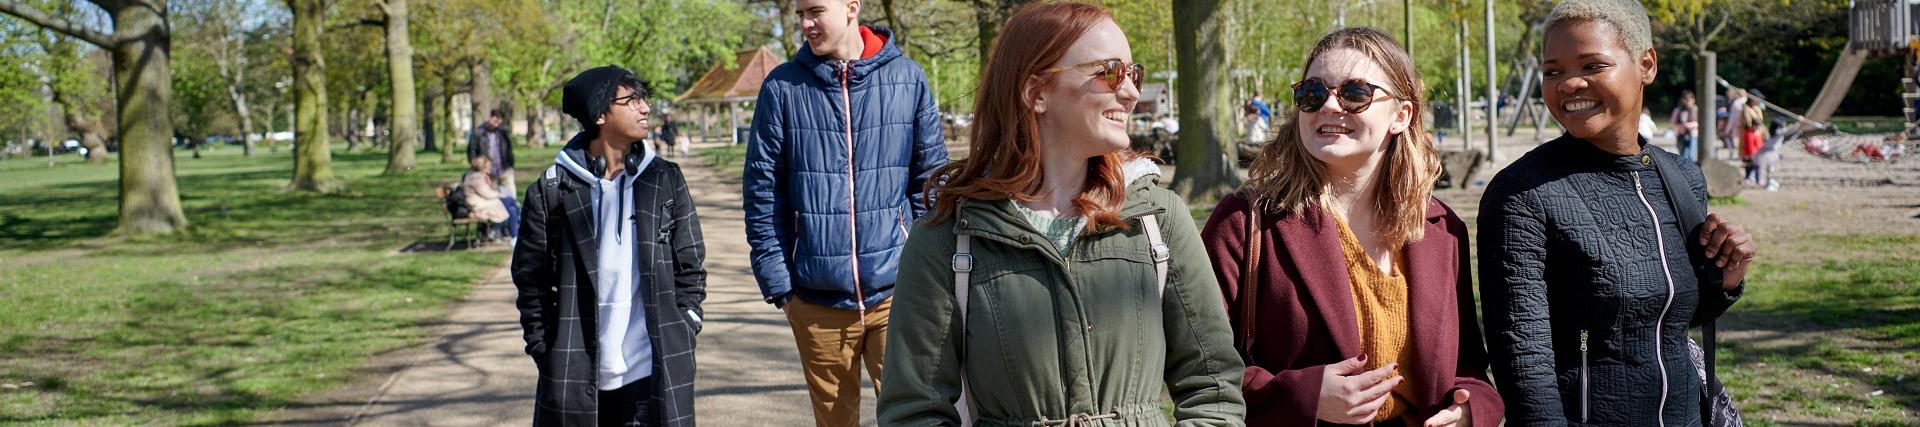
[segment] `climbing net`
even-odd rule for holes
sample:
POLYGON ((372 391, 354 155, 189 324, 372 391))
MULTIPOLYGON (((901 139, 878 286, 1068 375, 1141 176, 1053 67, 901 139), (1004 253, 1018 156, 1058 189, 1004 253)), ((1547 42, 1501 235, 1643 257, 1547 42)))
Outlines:
POLYGON ((1920 154, 1920 142, 1910 138, 1904 133, 1855 135, 1839 131, 1829 126, 1827 127, 1788 131, 1795 133, 1787 136, 1789 141, 1816 156, 1830 160, 1863 164, 1899 162, 1909 154, 1920 154))

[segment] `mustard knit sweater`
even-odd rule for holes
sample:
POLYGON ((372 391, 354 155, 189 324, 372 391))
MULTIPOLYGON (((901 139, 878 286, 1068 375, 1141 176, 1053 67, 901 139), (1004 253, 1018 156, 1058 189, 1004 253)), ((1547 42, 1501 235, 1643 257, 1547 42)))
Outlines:
MULTIPOLYGON (((1389 275, 1380 271, 1345 221, 1337 215, 1332 215, 1340 225, 1342 248, 1351 285, 1363 351, 1367 355, 1366 370, 1373 370, 1396 362, 1402 367, 1409 366, 1409 313, 1407 283, 1404 273, 1404 250, 1395 250, 1393 274, 1389 275)), ((1402 417, 1409 405, 1410 385, 1404 382, 1393 388, 1392 395, 1379 410, 1376 422, 1402 417)), ((1389 378, 1400 376, 1400 372, 1394 372, 1389 378)), ((1421 420, 1408 421, 1413 424, 1421 420)))

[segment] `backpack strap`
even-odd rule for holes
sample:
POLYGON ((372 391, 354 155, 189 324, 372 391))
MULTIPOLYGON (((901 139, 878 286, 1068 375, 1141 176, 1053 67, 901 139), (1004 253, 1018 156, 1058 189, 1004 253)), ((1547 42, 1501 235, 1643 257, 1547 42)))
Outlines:
MULTIPOLYGON (((961 395, 955 405, 963 426, 972 426, 976 420, 970 400, 970 388, 966 379, 964 358, 966 343, 964 331, 966 322, 970 289, 970 274, 974 267, 974 261, 971 255, 971 240, 969 235, 955 233, 955 253, 952 258, 953 282, 956 308, 963 333, 960 344, 962 352, 961 395)), ((1158 296, 1163 297, 1169 271, 1170 247, 1164 243, 1156 215, 1141 216, 1142 225, 1149 242, 1149 248, 1155 265, 1158 296)))
POLYGON ((1149 248, 1155 268, 1158 295, 1164 298, 1164 291, 1168 280, 1170 253, 1170 248, 1164 243, 1157 220, 1157 215, 1149 215, 1141 217, 1142 224, 1149 243, 1149 248))
POLYGON ((960 340, 961 354, 961 394, 955 405, 963 426, 972 426, 975 420, 969 396, 970 392, 965 373, 966 322, 970 289, 970 274, 974 266, 971 250, 971 240, 969 235, 956 233, 955 253, 952 258, 953 281, 956 310, 958 314, 962 336, 960 340))

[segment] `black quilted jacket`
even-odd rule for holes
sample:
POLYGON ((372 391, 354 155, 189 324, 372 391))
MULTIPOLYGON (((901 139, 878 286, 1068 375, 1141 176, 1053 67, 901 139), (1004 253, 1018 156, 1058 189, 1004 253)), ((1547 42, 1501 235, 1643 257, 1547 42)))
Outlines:
MULTIPOLYGON (((1675 157, 1643 142, 1641 153, 1629 156, 1610 154, 1581 139, 1564 136, 1539 146, 1499 173, 1486 188, 1478 220, 1481 294, 1493 376, 1506 404, 1508 425, 1700 426, 1700 380, 1689 355, 1687 328, 1723 314, 1745 287, 1730 292, 1699 282, 1660 177, 1647 156, 1675 157)), ((1705 212, 1707 189, 1697 165, 1676 160, 1695 197, 1689 200, 1705 212)))

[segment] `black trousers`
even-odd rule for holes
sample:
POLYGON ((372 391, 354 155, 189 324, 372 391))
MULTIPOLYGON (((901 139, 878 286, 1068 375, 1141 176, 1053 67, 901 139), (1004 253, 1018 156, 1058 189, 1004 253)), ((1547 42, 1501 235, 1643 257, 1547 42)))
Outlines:
POLYGON ((648 377, 613 390, 604 390, 600 392, 598 402, 598 413, 599 425, 603 427, 646 427, 654 424, 651 405, 653 404, 653 377, 648 377))

